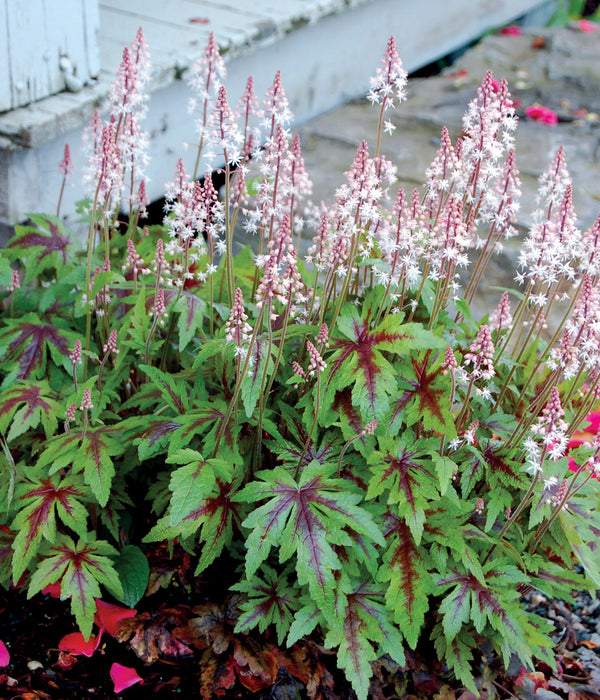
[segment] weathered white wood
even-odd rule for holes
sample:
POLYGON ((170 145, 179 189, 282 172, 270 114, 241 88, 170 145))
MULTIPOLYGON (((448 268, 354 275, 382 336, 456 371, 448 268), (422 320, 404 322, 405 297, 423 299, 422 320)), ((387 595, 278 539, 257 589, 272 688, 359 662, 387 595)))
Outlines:
MULTIPOLYGON (((396 35, 398 50, 408 71, 414 70, 470 42, 483 33, 548 2, 544 0, 455 0, 424 3, 410 0, 194 0, 99 0, 101 73, 98 83, 75 95, 64 93, 0 116, 0 221, 15 224, 31 211, 53 211, 60 183, 57 168, 66 142, 70 143, 77 172, 63 199, 63 212, 74 212, 74 203, 84 195, 80 182, 85 165, 80 146, 82 133, 96 105, 102 108, 122 55, 123 47, 131 43, 140 25, 149 46, 153 68, 148 117, 143 126, 151 137, 147 190, 152 199, 160 197, 180 155, 186 158, 186 165, 193 169, 195 131, 192 116, 186 111, 190 95, 186 82, 190 65, 200 56, 211 30, 224 51, 228 70, 227 87, 231 104, 236 104, 249 74, 254 75, 257 94, 264 94, 278 68, 282 71, 283 83, 298 125, 342 102, 365 93, 391 34, 396 35)), ((21 0, 0 0, 0 19, 8 4, 21 0)), ((58 5, 60 0, 27 0, 58 5)), ((0 67, 3 60, 0 40, 0 67)), ((64 0, 65 5, 77 0, 64 0)))
POLYGON ((99 73, 99 56, 97 42, 99 19, 97 0, 0 0, 0 111, 11 109, 42 99, 65 89, 65 69, 74 79, 71 84, 84 83, 99 73))

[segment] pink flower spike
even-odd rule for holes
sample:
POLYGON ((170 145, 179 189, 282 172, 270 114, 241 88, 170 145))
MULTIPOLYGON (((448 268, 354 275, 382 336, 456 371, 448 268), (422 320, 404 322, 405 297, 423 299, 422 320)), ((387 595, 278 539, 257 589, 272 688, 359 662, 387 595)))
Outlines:
POLYGON ((0 668, 4 668, 8 666, 10 662, 10 654, 6 646, 2 640, 0 640, 0 668))
POLYGON ((586 19, 580 19, 576 24, 576 28, 580 31, 586 33, 592 33, 597 32, 599 28, 597 23, 593 22, 586 19))
POLYGON ((518 36, 522 35, 522 30, 520 26, 516 25, 510 25, 500 29, 499 34, 504 35, 514 36, 518 36))
POLYGON ((530 106, 525 109, 525 115, 531 119, 538 122, 553 125, 558 123, 558 117, 556 112, 545 106, 536 103, 536 104, 530 106))
POLYGON ((94 621, 100 628, 105 630, 110 635, 114 637, 118 630, 120 620, 133 617, 137 614, 137 610, 124 607, 105 602, 100 599, 96 598, 96 604, 97 608, 95 614, 94 621))
POLYGON ((65 178, 69 174, 73 172, 74 168, 74 165, 71 157, 71 153, 69 143, 65 144, 63 160, 59 163, 59 170, 65 178))
POLYGON ((74 632, 66 635, 59 641, 58 648, 60 650, 69 653, 74 656, 83 655, 87 657, 91 657, 99 646, 104 629, 100 629, 97 637, 91 636, 87 641, 83 636, 81 632, 74 632))
POLYGON ((114 692, 118 694, 134 684, 143 682, 143 680, 137 673, 134 668, 124 666, 116 662, 112 664, 110 671, 110 675, 114 685, 114 692))

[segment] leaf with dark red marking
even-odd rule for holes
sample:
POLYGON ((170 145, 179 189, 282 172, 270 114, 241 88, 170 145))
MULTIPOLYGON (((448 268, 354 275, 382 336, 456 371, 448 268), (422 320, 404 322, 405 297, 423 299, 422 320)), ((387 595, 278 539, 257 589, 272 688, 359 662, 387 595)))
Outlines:
POLYGON ((83 471, 85 481, 90 487, 99 504, 103 507, 107 504, 115 471, 112 457, 122 454, 125 450, 125 445, 112 435, 117 429, 103 426, 95 429, 88 428, 82 436, 80 445, 74 465, 76 471, 83 471))
POLYGON ((510 645, 526 658, 532 653, 528 645, 523 643, 525 636, 521 619, 525 614, 518 606, 519 595, 517 585, 526 581, 528 578, 507 561, 501 563, 497 561, 488 563, 485 569, 483 582, 470 572, 463 573, 455 569, 448 575, 439 575, 434 577, 435 584, 440 589, 452 587, 451 592, 441 602, 439 611, 443 616, 442 621, 445 637, 450 640, 457 636, 466 622, 471 620, 480 634, 488 623, 502 634, 510 638, 510 645))
POLYGON ((58 218, 41 215, 31 215, 30 218, 35 225, 19 226, 15 228, 15 235, 7 245, 7 251, 9 255, 14 253, 14 258, 20 261, 26 271, 25 281, 29 282, 38 278, 46 268, 53 268, 60 272, 68 259, 71 240, 65 232, 63 224, 58 218))
POLYGON ((336 604, 336 621, 331 625, 325 639, 325 646, 337 649, 338 667, 343 668, 359 699, 366 700, 372 671, 371 663, 381 654, 389 654, 395 662, 401 665, 405 664, 402 636, 389 617, 389 613, 384 604, 384 593, 380 587, 364 582, 348 590, 347 586, 349 582, 343 582, 347 585, 338 586, 338 600, 336 604))
POLYGON ((43 538, 53 543, 57 535, 57 515, 63 523, 79 534, 86 533, 87 509, 83 504, 85 500, 85 489, 79 478, 70 475, 62 478, 57 475, 46 477, 40 477, 37 469, 25 468, 24 472, 25 478, 17 485, 15 501, 20 507, 18 513, 11 523, 11 528, 17 533, 13 543, 14 554, 12 559, 13 581, 17 582, 38 551, 43 538))
POLYGON ((429 597, 436 591, 420 549, 416 544, 409 528, 404 520, 389 512, 385 516, 384 536, 389 544, 383 556, 383 564, 379 570, 378 580, 387 584, 386 595, 386 603, 394 613, 394 620, 410 646, 415 647, 429 607, 429 597))
POLYGON ((456 438, 456 430, 453 416, 450 409, 451 381, 449 377, 443 374, 440 367, 433 369, 428 369, 430 353, 426 352, 421 359, 411 358, 410 364, 405 363, 400 371, 400 398, 394 402, 394 409, 392 420, 400 419, 408 428, 419 421, 425 430, 432 430, 452 438, 456 438))
POLYGON ((149 376, 152 386, 158 389, 164 402, 168 406, 178 415, 185 414, 189 408, 189 389, 186 382, 176 375, 172 375, 164 372, 154 367, 146 365, 140 365, 139 369, 149 376))
POLYGON ((21 381, 4 391, 0 393, 0 432, 7 435, 8 442, 28 430, 35 428, 41 423, 47 438, 55 433, 57 425, 57 415, 59 411, 59 404, 52 397, 49 385, 45 380, 34 382, 21 381))
POLYGON ((166 452, 173 433, 182 426, 183 422, 172 418, 159 418, 146 415, 139 417, 128 418, 121 426, 129 431, 127 439, 137 446, 139 460, 144 460, 154 456, 159 453, 166 452))
POLYGON ((351 385, 353 403, 362 413, 363 417, 382 419, 389 410, 391 398, 397 391, 397 372, 385 354, 402 355, 414 350, 444 347, 443 341, 417 323, 403 324, 399 316, 389 315, 375 328, 371 328, 370 309, 362 319, 358 311, 349 305, 347 312, 339 318, 337 326, 343 337, 332 337, 333 355, 328 358, 328 375, 329 391, 337 391, 351 385))
POLYGON ((54 323, 50 324, 42 321, 34 314, 25 314, 21 318, 4 320, 5 327, 0 336, 0 358, 13 372, 16 379, 38 379, 42 377, 45 371, 48 351, 56 364, 62 366, 67 362, 70 350, 74 344, 75 340, 80 339, 79 335, 54 323))
POLYGON ((258 627, 260 632, 265 632, 268 626, 273 624, 276 630, 278 643, 283 646, 284 639, 288 632, 293 618, 293 613, 298 607, 298 601, 299 591, 289 586, 285 575, 280 575, 270 567, 264 565, 261 569, 261 576, 255 576, 249 581, 241 581, 231 589, 246 594, 247 599, 239 605, 241 613, 235 628, 235 632, 243 632, 258 627))
MULTIPOLYGON (((196 458, 175 472, 169 487, 173 493, 168 514, 160 519, 144 539, 146 543, 179 537, 188 538, 197 534, 202 546, 201 554, 196 570, 196 576, 218 557, 225 546, 229 545, 233 536, 233 524, 240 521, 240 507, 231 499, 241 482, 242 475, 232 476, 232 466, 223 459, 199 460, 196 453, 196 458), (187 479, 191 476, 194 483, 189 484, 187 479), (206 474, 210 474, 210 478, 206 479, 206 474)), ((179 453, 181 458, 188 458, 182 453, 190 453, 194 450, 186 450, 179 453)))
POLYGON ((247 539, 246 571, 249 580, 268 555, 272 546, 278 547, 281 562, 295 554, 298 580, 301 585, 308 584, 312 596, 331 613, 332 607, 331 593, 335 587, 334 571, 341 567, 334 545, 347 545, 350 541, 345 530, 355 531, 382 545, 383 538, 370 513, 357 505, 363 498, 348 489, 348 481, 331 477, 336 465, 322 465, 315 460, 302 471, 298 482, 290 473, 279 467, 257 473, 258 481, 249 484, 236 496, 237 500, 253 503, 268 499, 267 503, 254 509, 242 525, 252 530, 247 539))
POLYGON ((398 504, 397 514, 404 517, 417 543, 419 543, 422 535, 425 518, 425 511, 431 500, 438 498, 437 481, 427 467, 431 465, 431 457, 426 453, 432 442, 426 439, 417 442, 412 433, 408 432, 394 439, 384 437, 380 441, 381 451, 375 451, 368 460, 373 475, 370 480, 366 498, 371 499, 385 494, 387 503, 398 504))
POLYGON ((88 533, 76 543, 67 535, 58 535, 55 543, 49 547, 47 555, 40 563, 32 576, 28 591, 29 598, 49 584, 61 580, 61 598, 71 598, 71 609, 76 618, 79 629, 85 638, 89 638, 92 629, 96 607, 95 599, 101 597, 100 584, 105 586, 119 597, 124 594, 117 574, 112 564, 111 557, 117 556, 117 551, 105 541, 96 540, 94 533, 88 533))
POLYGON ((12 545, 14 538, 14 536, 8 528, 4 526, 0 526, 0 584, 8 589, 12 575, 12 570, 11 565, 13 552, 12 545))

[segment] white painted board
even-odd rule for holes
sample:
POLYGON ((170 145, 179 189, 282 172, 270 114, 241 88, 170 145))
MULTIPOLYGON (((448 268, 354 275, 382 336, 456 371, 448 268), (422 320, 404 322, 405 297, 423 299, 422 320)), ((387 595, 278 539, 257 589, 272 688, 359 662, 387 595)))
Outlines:
POLYGON ((69 72, 75 77, 77 82, 84 84, 100 72, 98 42, 99 16, 97 0, 0 0, 0 111, 10 110, 42 99, 65 89, 65 74, 61 67, 72 66, 69 72))

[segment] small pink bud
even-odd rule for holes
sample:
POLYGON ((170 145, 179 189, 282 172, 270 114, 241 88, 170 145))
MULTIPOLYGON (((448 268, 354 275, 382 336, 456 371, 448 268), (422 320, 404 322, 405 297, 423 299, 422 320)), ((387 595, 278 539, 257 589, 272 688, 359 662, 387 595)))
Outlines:
POLYGON ((321 326, 319 331, 316 337, 316 342, 325 346, 325 347, 329 347, 329 340, 328 329, 327 324, 323 323, 321 326))
POLYGON ((72 353, 69 356, 69 358, 74 365, 82 363, 82 345, 80 340, 76 340, 74 346, 72 353))
POLYGON ((378 424, 378 421, 379 420, 375 419, 369 423, 365 426, 363 431, 365 435, 373 435, 376 429, 378 424))
POLYGON ((71 403, 66 412, 66 420, 68 423, 74 421, 76 413, 77 407, 76 403, 74 402, 75 403, 71 403))
POLYGON ((117 330, 113 329, 110 334, 107 343, 103 347, 103 351, 106 353, 111 352, 116 355, 120 352, 117 349, 117 330))
POLYGON ((309 341, 307 341, 307 347, 310 359, 308 370, 308 376, 313 376, 317 371, 321 372, 325 370, 327 366, 323 360, 320 354, 314 345, 309 341))
POLYGON ((11 284, 9 287, 9 291, 13 292, 21 286, 20 283, 20 277, 18 271, 15 269, 13 269, 12 274, 12 279, 11 284))
POLYGON ((293 361, 292 364, 292 368, 295 374, 303 378, 306 378, 306 373, 304 369, 302 367, 297 361, 293 361))
POLYGON ((82 401, 80 408, 81 410, 92 409, 93 407, 90 388, 86 388, 84 391, 82 401))

